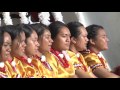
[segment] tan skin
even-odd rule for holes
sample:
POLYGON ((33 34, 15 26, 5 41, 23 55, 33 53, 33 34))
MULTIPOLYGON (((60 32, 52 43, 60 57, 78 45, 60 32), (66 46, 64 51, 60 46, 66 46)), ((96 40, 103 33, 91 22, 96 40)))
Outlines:
MULTIPOLYGON (((2 47, 0 56, 0 60, 2 60, 3 62, 9 59, 13 59, 12 58, 10 54, 11 50, 11 43, 12 43, 10 35, 6 32, 4 34, 4 39, 2 47)), ((1 62, 2 61, 0 61, 0 62, 1 62)))
MULTIPOLYGON (((69 50, 70 41, 70 37, 71 35, 69 29, 66 27, 62 27, 54 40, 53 45, 52 43, 52 48, 59 51, 65 50, 69 50)), ((81 69, 77 69, 75 72, 76 75, 72 77, 75 78, 77 77, 82 78, 93 78, 91 76, 81 69)))
MULTIPOLYGON (((89 40, 90 42, 90 48, 88 48, 96 53, 96 54, 100 52, 101 51, 107 50, 108 48, 108 43, 109 39, 107 37, 106 33, 104 29, 100 29, 99 31, 98 29, 98 33, 95 39, 91 39, 89 40)), ((120 77, 112 73, 107 70, 102 66, 98 67, 100 68, 95 69, 93 73, 98 77, 103 78, 117 78, 120 77)))
MULTIPOLYGON (((70 50, 75 53, 79 53, 77 52, 85 50, 87 49, 87 45, 88 41, 87 34, 88 34, 85 28, 82 26, 83 27, 79 27, 78 29, 80 33, 80 34, 77 38, 73 37, 71 37, 71 39, 70 50)), ((97 77, 92 73, 91 76, 93 77, 97 77)))
POLYGON ((25 34, 24 32, 21 32, 19 37, 18 35, 14 41, 13 40, 12 47, 12 52, 11 53, 12 57, 19 57, 23 56, 27 57, 25 54, 25 49, 26 45, 25 40, 26 39, 25 34))
POLYGON ((39 46, 37 33, 34 31, 33 31, 30 37, 26 39, 26 45, 27 45, 25 49, 26 55, 30 58, 31 56, 31 58, 35 55, 36 55, 37 52, 38 54, 38 48, 39 46))
POLYGON ((79 52, 77 51, 82 51, 88 49, 86 47, 88 42, 87 33, 86 29, 84 27, 80 27, 79 30, 80 34, 77 38, 73 37, 71 37, 71 39, 70 50, 71 50, 75 53, 79 52))
POLYGON ((39 45, 40 43, 39 50, 43 55, 45 52, 49 52, 52 44, 53 42, 53 40, 51 38, 51 34, 49 30, 45 30, 43 34, 44 35, 41 35, 38 39, 39 45))

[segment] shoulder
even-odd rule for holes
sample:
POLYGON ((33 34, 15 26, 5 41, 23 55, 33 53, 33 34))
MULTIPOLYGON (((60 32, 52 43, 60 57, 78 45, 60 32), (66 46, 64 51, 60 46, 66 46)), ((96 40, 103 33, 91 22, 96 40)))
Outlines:
POLYGON ((66 51, 70 57, 75 56, 77 55, 73 52, 68 50, 66 51))

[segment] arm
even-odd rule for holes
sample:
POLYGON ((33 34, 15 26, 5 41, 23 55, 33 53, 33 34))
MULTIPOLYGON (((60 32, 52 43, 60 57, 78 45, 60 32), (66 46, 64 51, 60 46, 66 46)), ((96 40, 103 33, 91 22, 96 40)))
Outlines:
POLYGON ((93 78, 93 76, 92 76, 88 73, 79 68, 80 69, 76 69, 75 72, 75 74, 80 78, 93 78))
POLYGON ((98 78, 96 75, 91 72, 89 72, 89 75, 94 78, 98 78))
POLYGON ((119 76, 115 74, 110 72, 102 66, 101 66, 97 68, 92 72, 98 77, 101 78, 119 78, 120 76, 119 76))

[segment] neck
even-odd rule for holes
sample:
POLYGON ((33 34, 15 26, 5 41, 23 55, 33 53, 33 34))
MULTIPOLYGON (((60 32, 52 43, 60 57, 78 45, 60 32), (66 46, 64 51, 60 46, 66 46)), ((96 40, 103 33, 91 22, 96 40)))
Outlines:
POLYGON ((97 49, 98 48, 90 47, 89 49, 95 53, 97 54, 101 51, 97 49))
POLYGON ((18 54, 20 55, 12 53, 11 54, 12 58, 17 57, 23 57, 28 58, 26 54, 18 54))
POLYGON ((45 53, 42 53, 39 51, 35 54, 40 57, 41 56, 45 53))
POLYGON ((78 52, 73 44, 71 44, 69 50, 75 53, 79 53, 78 52))
POLYGON ((63 51, 56 48, 52 47, 53 50, 60 52, 61 52, 63 51))

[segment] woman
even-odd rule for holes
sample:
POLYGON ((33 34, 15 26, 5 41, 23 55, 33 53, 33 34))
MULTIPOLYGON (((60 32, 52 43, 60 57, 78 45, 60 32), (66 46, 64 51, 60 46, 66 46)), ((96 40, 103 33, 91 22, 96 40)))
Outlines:
POLYGON ((12 60, 10 53, 11 51, 11 45, 12 41, 11 40, 11 35, 10 37, 9 33, 6 32, 3 28, 4 27, 0 27, 0 78, 11 78, 12 76, 10 72, 10 68, 6 66, 8 65, 5 65, 9 62, 8 61, 12 60))
POLYGON ((43 65, 43 71, 42 69, 43 76, 45 76, 47 78, 57 78, 58 71, 57 68, 57 64, 56 60, 55 60, 53 55, 51 55, 50 50, 51 46, 53 42, 53 40, 51 38, 51 34, 48 27, 47 26, 43 24, 38 23, 36 24, 29 25, 37 32, 38 38, 38 43, 40 44, 39 48, 39 52, 42 54, 38 56, 40 57, 43 56, 47 59, 44 61, 43 61, 39 58, 40 61, 43 65))
POLYGON ((79 62, 83 63, 82 64, 81 69, 82 69, 87 73, 89 73, 92 77, 96 77, 91 71, 89 67, 88 68, 87 64, 84 59, 81 53, 79 52, 85 50, 86 50, 88 40, 87 36, 87 32, 84 26, 82 26, 84 25, 79 22, 75 21, 76 22, 69 22, 67 25, 70 31, 71 35, 71 41, 69 50, 75 53, 76 53, 76 55, 78 58, 79 62))
POLYGON ((87 78, 91 78, 91 76, 85 73, 85 71, 80 68, 80 67, 82 63, 78 62, 76 62, 77 57, 75 53, 68 51, 69 49, 70 41, 70 37, 71 35, 69 30, 65 24, 61 22, 57 21, 52 23, 51 23, 49 27, 50 27, 50 30, 52 38, 54 42, 53 42, 51 51, 54 55, 56 58, 56 62, 57 60, 59 64, 58 69, 58 73, 59 77, 65 78, 74 77, 87 78))
POLYGON ((14 69, 18 75, 16 77, 24 78, 39 77, 37 76, 41 77, 37 74, 37 71, 34 67, 31 62, 32 60, 33 59, 29 58, 28 57, 25 53, 26 42, 25 44, 26 37, 24 31, 22 29, 21 25, 15 25, 17 26, 12 26, 6 27, 7 32, 10 33, 11 37, 13 42, 12 41, 11 53, 13 60, 11 64, 14 68, 14 69))
MULTIPOLYGON (((31 67, 35 68, 34 69, 33 72, 30 73, 31 76, 33 73, 33 77, 35 77, 36 79, 36 77, 40 78, 44 77, 42 73, 42 65, 39 61, 39 59, 38 61, 36 57, 35 57, 37 53, 38 55, 38 49, 39 45, 38 40, 38 36, 34 29, 32 29, 29 25, 25 24, 22 25, 22 29, 24 32, 26 37, 25 42, 26 43, 25 52, 26 56, 32 60, 28 60, 31 62, 29 62, 31 67)), ((26 66, 26 64, 23 65, 26 66)), ((29 73, 29 72, 30 71, 26 72, 29 73)))
POLYGON ((100 52, 108 49, 108 43, 109 39, 108 39, 105 31, 103 27, 102 26, 93 24, 94 25, 88 25, 90 26, 86 27, 87 33, 88 31, 88 36, 87 36, 89 40, 88 45, 89 52, 85 53, 84 51, 84 54, 83 54, 86 61, 88 65, 89 66, 90 66, 93 72, 97 77, 104 78, 116 78, 120 77, 112 73, 108 70, 109 68, 106 60, 99 54, 100 52))

